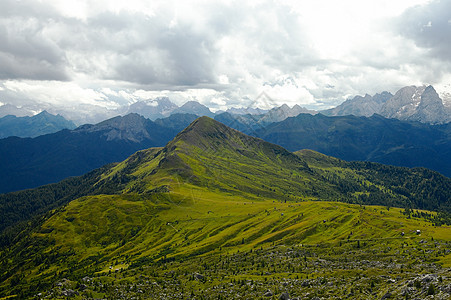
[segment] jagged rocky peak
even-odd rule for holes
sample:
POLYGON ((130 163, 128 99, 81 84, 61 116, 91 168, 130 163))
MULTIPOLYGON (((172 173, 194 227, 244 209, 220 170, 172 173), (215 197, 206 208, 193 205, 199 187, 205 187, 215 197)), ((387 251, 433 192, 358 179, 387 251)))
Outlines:
MULTIPOLYGON (((242 115, 248 114, 253 115, 261 115, 266 113, 269 111, 263 109, 250 107, 244 108, 245 107, 237 108, 233 107, 228 109, 224 112, 226 112, 231 114, 242 115)), ((215 113, 219 114, 217 113, 222 113, 222 111, 218 112, 215 113)))
POLYGON ((451 119, 438 94, 432 86, 428 86, 425 90, 421 96, 421 100, 418 106, 417 113, 412 120, 416 120, 421 122, 434 123, 445 123, 451 121, 451 119))
POLYGON ((83 132, 102 132, 106 137, 108 141, 115 140, 129 140, 135 142, 139 142, 147 138, 151 138, 147 129, 148 124, 153 122, 136 113, 132 113, 125 116, 118 116, 107 120, 102 122, 95 125, 88 125, 79 127, 76 131, 83 132))
POLYGON ((390 118, 407 119, 414 114, 421 100, 421 96, 425 90, 427 86, 422 86, 418 87, 414 86, 408 86, 400 89, 396 93, 393 97, 386 102, 382 108, 381 113, 383 115, 390 118))
POLYGON ((424 123, 439 124, 449 122, 451 118, 443 104, 442 100, 436 91, 431 85, 427 86, 409 86, 401 89, 389 100, 384 104, 381 111, 381 115, 390 118, 396 118, 402 120, 418 121, 424 123))
POLYGON ((171 101, 168 97, 159 97, 154 99, 148 99, 143 101, 139 101, 131 105, 128 110, 128 113, 137 113, 143 116, 152 120, 169 116, 174 110, 179 107, 171 101))
POLYGON ((343 116, 347 115, 364 116, 368 117, 374 114, 379 114, 382 106, 389 99, 393 96, 391 93, 385 91, 381 93, 373 96, 366 94, 363 96, 356 96, 353 98, 347 100, 338 106, 334 108, 321 112, 326 115, 333 116, 343 116))
POLYGON ((262 117, 262 121, 267 123, 278 122, 285 120, 285 119, 290 117, 294 117, 300 114, 301 113, 306 113, 311 114, 313 115, 317 113, 316 111, 309 110, 305 108, 298 105, 297 104, 290 108, 287 104, 284 104, 279 107, 276 107, 270 110, 266 115, 262 117))

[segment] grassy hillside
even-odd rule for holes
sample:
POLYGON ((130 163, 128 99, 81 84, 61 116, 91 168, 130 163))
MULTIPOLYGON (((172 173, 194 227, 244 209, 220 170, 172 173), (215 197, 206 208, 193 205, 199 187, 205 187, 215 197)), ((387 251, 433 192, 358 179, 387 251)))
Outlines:
POLYGON ((334 183, 341 187, 345 186, 349 187, 353 186, 354 191, 353 196, 347 202, 363 204, 371 204, 411 208, 429 209, 443 212, 448 216, 451 212, 451 203, 450 199, 451 183, 450 179, 426 168, 415 168, 411 169, 403 167, 394 167, 372 162, 348 162, 335 158, 310 150, 302 150, 294 153, 307 162, 311 169, 316 173, 321 174, 323 181, 334 183))
POLYGON ((293 154, 278 146, 242 134, 204 116, 196 120, 165 147, 139 151, 121 163, 106 168, 87 185, 89 192, 63 206, 50 211, 35 224, 30 224, 18 239, 0 250, 0 297, 15 296, 26 299, 38 294, 51 299, 70 297, 78 298, 199 299, 278 298, 285 292, 294 297, 352 297, 358 299, 380 298, 389 293, 400 297, 412 283, 414 289, 408 293, 417 297, 425 297, 432 282, 435 293, 445 293, 451 279, 447 277, 451 266, 450 241, 450 226, 437 226, 438 213, 381 206, 367 206, 370 201, 386 204, 417 204, 412 197, 418 194, 412 189, 399 190, 394 176, 402 176, 410 183, 422 180, 422 190, 435 191, 422 194, 423 202, 429 201, 438 208, 449 205, 449 179, 434 172, 430 178, 414 170, 376 165, 368 166, 345 162, 310 151, 293 154), (423 280, 427 273, 431 278, 423 280), (355 204, 341 202, 361 202, 355 204))
POLYGON ((282 200, 323 200, 348 202, 362 204, 376 204, 392 206, 438 210, 449 210, 451 194, 451 180, 435 172, 424 169, 413 169, 380 165, 375 163, 349 163, 310 151, 303 151, 293 154, 281 147, 243 134, 207 117, 203 117, 195 121, 178 135, 160 151, 141 151, 111 170, 99 184, 105 186, 109 186, 112 193, 116 191, 141 193, 150 191, 155 188, 170 187, 176 182, 187 182, 213 190, 251 198, 266 197, 282 200))
MULTIPOLYGON (((282 281, 292 282, 295 286, 303 284, 299 279, 309 280, 342 281, 343 292, 348 293, 353 285, 348 282, 349 278, 366 289, 360 293, 363 300, 372 281, 378 286, 377 295, 386 294, 385 275, 404 283, 423 274, 433 273, 446 278, 451 263, 449 226, 436 227, 427 220, 405 216, 402 209, 345 204, 336 202, 282 202, 269 199, 254 200, 210 191, 194 186, 184 184, 167 195, 156 194, 146 198, 129 195, 91 196, 80 198, 57 212, 29 237, 18 244, 2 252, 2 296, 31 291, 35 293, 54 287, 54 293, 61 293, 55 282, 63 282, 82 295, 114 298, 118 295, 115 286, 128 295, 139 295, 131 287, 142 281, 141 289, 148 297, 156 299, 162 297, 163 291, 155 288, 154 282, 170 282, 165 288, 174 291, 183 289, 185 297, 206 289, 238 282, 240 290, 251 280, 263 284, 254 290, 256 295, 263 295, 266 289, 283 288, 282 281), (101 288, 91 281, 85 289, 79 289, 86 276, 104 284, 101 288), (197 273, 205 277, 193 278, 197 273)), ((305 293, 306 289, 291 288, 290 293, 305 293)))

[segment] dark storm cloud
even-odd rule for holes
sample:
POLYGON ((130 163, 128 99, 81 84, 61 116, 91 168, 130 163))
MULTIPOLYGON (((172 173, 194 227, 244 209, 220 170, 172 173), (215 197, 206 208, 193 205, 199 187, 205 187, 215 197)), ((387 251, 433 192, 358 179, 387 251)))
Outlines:
POLYGON ((325 15, 320 4, 310 1, 151 1, 132 1, 128 4, 104 0, 57 1, 3 0, 0 11, 0 88, 36 97, 36 86, 40 86, 43 101, 50 99, 56 103, 66 95, 61 93, 61 86, 72 86, 72 93, 65 98, 74 100, 85 99, 96 103, 111 96, 100 92, 104 86, 120 92, 126 102, 149 96, 134 95, 134 90, 162 92, 170 91, 178 97, 186 96, 213 106, 238 105, 241 101, 248 102, 265 90, 277 100, 312 104, 314 99, 333 100, 349 94, 378 92, 388 85, 404 85, 420 81, 433 83, 446 76, 451 65, 449 21, 446 14, 451 8, 448 2, 434 2, 408 10, 397 19, 396 28, 386 18, 393 15, 376 11, 374 16, 361 9, 350 13, 362 26, 342 21, 348 15, 339 3, 325 15), (12 78, 16 85, 4 85, 12 78), (45 80, 30 83, 25 79, 45 80), (381 16, 385 22, 381 27, 381 16))
MULTIPOLYGON (((169 27, 168 20, 157 18, 136 20, 136 17, 130 32, 134 37, 129 47, 117 48, 116 59, 113 65, 114 73, 111 78, 135 82, 141 84, 163 84, 185 86, 193 86, 204 83, 213 83, 215 79, 213 74, 216 54, 214 47, 214 41, 207 36, 190 28, 189 24, 183 24, 169 27), (127 55, 120 55, 123 51, 127 55)), ((122 35, 117 35, 117 42, 121 42, 122 35)))
POLYGON ((417 46, 429 49, 432 56, 439 59, 446 60, 451 62, 451 1, 437 1, 437 0, 427 4, 411 8, 405 11, 403 15, 400 18, 398 25, 399 32, 406 37, 414 40, 417 46))
POLYGON ((52 80, 67 80, 65 54, 45 31, 56 22, 52 17, 51 9, 45 9, 36 5, 32 2, 5 1, 2 5, 0 16, 0 79, 29 79, 52 80), (38 18, 34 17, 35 14, 40 14, 38 18))
POLYGON ((105 11, 99 14, 92 14, 83 19, 65 16, 43 2, 6 0, 0 13, 0 79, 67 80, 78 72, 99 79, 118 80, 149 87, 166 87, 172 89, 179 87, 209 87, 221 88, 217 78, 226 71, 232 83, 245 76, 264 77, 266 71, 295 72, 307 66, 319 63, 313 54, 313 50, 306 46, 298 18, 288 7, 271 3, 254 4, 238 3, 231 5, 220 3, 204 3, 188 14, 178 11, 169 5, 160 9, 154 14, 148 15, 143 12, 133 12, 122 10, 117 12, 105 11), (224 37, 237 42, 236 49, 223 49, 220 43, 224 37), (239 56, 230 55, 231 50, 239 56))
MULTIPOLYGON (((237 72, 248 72, 255 76, 262 76, 261 68, 277 68, 283 72, 299 70, 302 66, 311 65, 316 62, 311 50, 306 47, 296 16, 290 12, 287 7, 262 5, 248 8, 245 4, 231 6, 213 3, 198 8, 197 14, 186 18, 178 18, 174 11, 167 9, 151 16, 138 12, 134 13, 123 11, 117 13, 105 12, 77 24, 72 24, 66 31, 71 32, 60 40, 60 45, 67 49, 72 64, 77 71, 89 74, 97 73, 100 78, 126 81, 151 87, 167 85, 169 89, 176 87, 197 87, 217 85, 218 76, 221 68, 231 73, 237 68, 237 72), (218 45, 223 37, 234 39, 242 43, 235 50, 246 59, 249 66, 239 63, 235 65, 224 65, 224 61, 230 60, 236 63, 236 58, 218 45), (76 55, 84 51, 87 55, 76 55), (101 66, 98 62, 104 62, 101 66)), ((233 78, 235 74, 228 74, 233 78)))
POLYGON ((96 73, 99 78, 126 81, 144 85, 195 85, 199 83, 212 82, 214 79, 212 74, 215 54, 212 40, 201 31, 196 31, 188 24, 179 24, 171 26, 172 14, 161 14, 154 16, 149 16, 139 13, 131 13, 122 11, 118 13, 106 12, 89 19, 85 22, 80 22, 66 27, 66 36, 62 37, 59 44, 65 48, 71 63, 76 71, 92 75, 96 73))

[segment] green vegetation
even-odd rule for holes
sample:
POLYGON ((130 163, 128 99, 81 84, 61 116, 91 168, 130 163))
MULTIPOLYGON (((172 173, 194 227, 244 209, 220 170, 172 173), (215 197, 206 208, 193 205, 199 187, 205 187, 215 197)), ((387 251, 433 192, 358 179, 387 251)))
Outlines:
POLYGON ((386 282, 389 278, 406 285, 415 278, 431 274, 444 277, 451 264, 449 227, 436 227, 426 220, 404 215, 402 209, 373 206, 363 206, 333 202, 283 202, 270 200, 250 201, 244 198, 222 195, 191 186, 184 186, 169 195, 157 195, 145 199, 129 196, 88 196, 72 202, 51 217, 29 237, 3 253, 1 257, 2 266, 7 266, 2 275, 2 295, 18 294, 24 291, 36 293, 48 290, 64 279, 73 284, 65 286, 67 290, 77 290, 81 295, 117 298, 118 289, 129 296, 137 295, 139 288, 148 298, 160 298, 165 291, 182 292, 186 299, 192 291, 198 296, 203 290, 207 299, 208 291, 227 291, 227 287, 243 296, 248 293, 262 296, 267 288, 278 293, 287 290, 292 295, 302 296, 306 293, 350 293, 350 288, 356 286, 362 299, 375 292, 379 295, 387 290, 386 282), (88 284, 83 280, 87 275, 94 281, 88 284), (75 289, 80 284, 88 286, 85 290, 75 289), (255 290, 250 289, 249 281, 254 282, 255 290), (373 280, 377 288, 368 289, 373 280), (317 284, 324 281, 319 290, 317 284))
POLYGON ((398 207, 426 209, 430 210, 441 211, 441 222, 450 225, 451 221, 448 214, 451 213, 451 180, 447 177, 443 176, 436 172, 423 168, 415 168, 411 169, 402 167, 395 167, 369 162, 347 162, 334 158, 309 150, 302 150, 295 153, 300 157, 305 160, 316 173, 321 174, 324 181, 334 184, 341 189, 343 193, 353 192, 354 197, 348 198, 351 203, 381 205, 385 205, 391 207, 398 207))
POLYGON ((286 292, 292 297, 351 297, 357 299, 380 298, 389 293, 395 297, 408 295, 427 296, 431 282, 435 294, 446 292, 445 287, 451 280, 448 276, 451 265, 449 225, 436 226, 437 212, 420 210, 418 198, 427 204, 430 196, 431 207, 439 209, 449 206, 449 179, 433 172, 431 178, 418 171, 375 164, 367 168, 356 163, 348 163, 310 151, 293 154, 280 147, 242 134, 208 118, 199 118, 164 148, 140 151, 121 163, 107 167, 85 186, 80 185, 83 196, 50 211, 47 206, 42 206, 45 216, 23 225, 21 234, 0 249, 0 297, 15 296, 27 299, 36 295, 52 299, 74 297, 79 299, 92 298, 184 299, 275 298, 286 292), (407 192, 400 193, 395 176, 404 176, 408 182, 422 182, 415 191, 405 187, 407 192), (366 204, 379 201, 383 206, 370 206, 366 204), (434 192, 417 193, 432 188, 434 192))

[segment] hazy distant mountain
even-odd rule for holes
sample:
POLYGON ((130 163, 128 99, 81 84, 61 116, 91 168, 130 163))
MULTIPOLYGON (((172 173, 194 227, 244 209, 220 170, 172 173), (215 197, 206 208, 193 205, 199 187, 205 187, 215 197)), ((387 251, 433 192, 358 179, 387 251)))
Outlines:
POLYGON ((233 114, 226 112, 225 113, 217 114, 214 119, 230 127, 240 131, 247 134, 255 135, 256 130, 260 129, 265 127, 272 122, 268 123, 263 119, 265 115, 255 115, 247 114, 243 115, 239 114, 233 114))
POLYGON ((146 100, 144 101, 139 101, 131 105, 127 111, 127 113, 136 113, 141 115, 152 120, 160 119, 168 117, 174 114, 190 114, 198 116, 211 116, 215 115, 209 110, 209 108, 195 101, 189 101, 180 107, 175 104, 167 97, 161 97, 159 98, 146 100))
POLYGON ((188 101, 180 107, 172 111, 172 114, 180 113, 181 114, 193 114, 199 116, 207 116, 211 117, 215 114, 211 112, 209 108, 204 105, 200 104, 199 102, 193 101, 188 101))
POLYGON ((263 128, 274 122, 279 122, 284 120, 289 117, 293 117, 298 115, 301 113, 316 114, 317 112, 295 105, 291 109, 288 105, 284 104, 282 106, 274 108, 263 114, 256 115, 250 114, 232 114, 227 112, 225 113, 217 114, 214 119, 228 126, 247 134, 256 135, 255 131, 263 128))
POLYGON ((370 117, 374 114, 380 114, 382 106, 393 96, 391 93, 385 91, 380 94, 377 94, 373 96, 366 94, 364 97, 360 96, 356 96, 353 98, 347 100, 338 106, 334 108, 327 110, 321 112, 322 114, 330 116, 343 116, 347 115, 364 116, 370 117))
MULTIPOLYGON (((259 115, 267 113, 269 110, 262 109, 258 108, 250 108, 252 107, 244 108, 235 108, 234 107, 227 109, 225 112, 232 114, 243 115, 248 114, 255 115, 259 115)), ((220 111, 219 114, 224 112, 225 111, 220 111)))
POLYGON ((311 115, 317 114, 317 112, 312 110, 309 110, 305 108, 298 105, 297 104, 290 108, 288 105, 284 104, 282 106, 273 108, 266 113, 264 117, 262 119, 263 122, 268 123, 279 122, 285 120, 285 119, 290 117, 294 117, 302 113, 313 114, 311 115))
POLYGON ((152 147, 163 146, 177 134, 176 130, 158 125, 150 120, 136 114, 130 114, 123 117, 116 117, 94 125, 84 125, 74 130, 63 130, 56 133, 44 135, 34 138, 25 138, 11 137, 0 140, 0 179, 0 193, 35 187, 61 180, 70 176, 81 175, 91 170, 112 162, 120 161, 138 150, 152 147))
POLYGON ((177 132, 181 131, 194 121, 194 120, 198 118, 198 116, 193 114, 183 114, 178 113, 168 116, 170 117, 158 119, 154 121, 157 124, 163 127, 172 129, 177 132))
POLYGON ((303 149, 310 149, 346 160, 371 161, 400 166, 415 167, 425 167, 438 171, 447 176, 451 176, 451 123, 443 125, 433 125, 389 119, 376 115, 369 117, 344 116, 334 117, 329 117, 319 114, 314 116, 307 114, 301 114, 296 117, 289 118, 281 122, 271 124, 256 131, 255 135, 267 141, 278 144, 291 151, 303 149))
POLYGON ((0 106, 0 117, 5 117, 3 116, 11 115, 19 117, 30 116, 34 115, 34 113, 32 110, 24 108, 19 108, 13 105, 9 104, 5 104, 0 106))
POLYGON ((68 121, 63 117, 59 115, 52 115, 45 111, 31 117, 27 116, 23 117, 18 117, 10 115, 0 118, 0 138, 5 138, 10 136, 27 137, 34 137, 59 131, 63 129, 73 129, 77 126, 72 121, 68 121))
POLYGON ((419 87, 413 86, 409 86, 401 89, 390 99, 382 106, 380 114, 388 118, 394 118, 404 120, 418 121, 424 123, 439 124, 451 121, 451 117, 445 108, 442 101, 436 91, 432 86, 423 86, 419 87))
POLYGON ((168 117, 174 110, 178 108, 178 106, 172 102, 170 100, 168 97, 158 97, 160 98, 146 100, 144 101, 139 101, 135 103, 131 104, 127 112, 128 113, 137 113, 149 119, 154 120, 160 118, 168 117))
MULTIPOLYGON (((29 103, 20 108, 10 104, 0 105, 0 118, 7 115, 24 116, 32 116, 37 111, 45 110, 53 114, 59 114, 68 120, 72 120, 77 125, 88 124, 94 124, 118 115, 125 115, 131 113, 137 113, 152 120, 168 117, 172 114, 190 114, 213 117, 225 112, 235 115, 266 115, 262 119, 256 118, 262 125, 281 121, 289 117, 296 116, 301 113, 316 114, 317 111, 307 109, 297 105, 290 108, 287 104, 267 110, 253 107, 230 108, 225 111, 219 110, 214 113, 206 106, 195 101, 188 101, 180 107, 172 102, 168 97, 158 97, 156 98, 139 101, 132 104, 126 104, 116 108, 108 109, 102 106, 83 103, 78 105, 65 107, 53 107, 48 104, 36 103, 29 103)), ((346 115, 367 116, 379 114, 389 118, 396 118, 402 120, 420 121, 424 123, 439 124, 451 121, 451 93, 442 92, 443 101, 431 85, 421 87, 409 86, 401 89, 394 95, 388 92, 373 95, 356 96, 331 109, 321 111, 322 114, 330 116, 342 116, 346 115)), ((262 93, 253 104, 260 103, 264 108, 276 103, 267 95, 262 93)))

